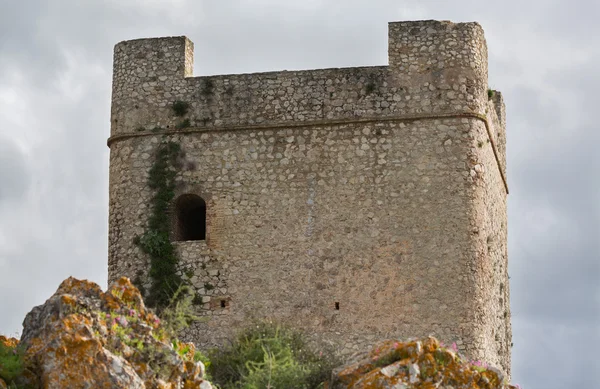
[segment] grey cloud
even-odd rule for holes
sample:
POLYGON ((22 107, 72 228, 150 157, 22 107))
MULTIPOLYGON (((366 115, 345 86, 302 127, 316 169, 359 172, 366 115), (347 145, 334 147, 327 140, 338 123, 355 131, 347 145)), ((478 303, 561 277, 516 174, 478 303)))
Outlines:
MULTIPOLYGON (((598 176, 599 158, 596 149, 600 136, 596 130, 594 94, 600 81, 593 70, 600 56, 595 45, 588 47, 582 58, 559 58, 558 62, 549 63, 548 69, 536 67, 529 69, 507 64, 511 74, 520 77, 517 81, 507 78, 505 82, 516 85, 506 91, 508 122, 509 181, 512 191, 509 197, 509 254, 514 337, 513 364, 515 376, 527 386, 536 388, 593 387, 600 377, 600 367, 589 351, 600 345, 600 305, 598 299, 600 288, 600 248, 598 244, 600 233, 600 180, 598 176), (561 366, 550 374, 547 366, 561 366)), ((587 44, 557 30, 543 36, 546 43, 553 34, 558 34, 558 46, 563 47, 565 38, 574 47, 587 44)), ((534 35, 527 42, 533 46, 537 40, 534 35)))
MULTIPOLYGON (((518 370, 513 376, 518 375, 518 383, 524 388, 542 389, 549 388, 593 388, 597 386, 600 363, 598 359, 592 356, 592 352, 600 340, 596 325, 589 323, 577 326, 552 323, 545 318, 537 319, 518 315, 513 318, 513 337, 515 342, 513 350, 513 369, 518 370)), ((555 309, 559 311, 561 307, 557 305, 555 309)))
POLYGON ((28 189, 31 177, 26 161, 26 157, 23 153, 12 140, 4 136, 0 136, 0 206, 5 205, 9 202, 13 202, 23 197, 28 189))

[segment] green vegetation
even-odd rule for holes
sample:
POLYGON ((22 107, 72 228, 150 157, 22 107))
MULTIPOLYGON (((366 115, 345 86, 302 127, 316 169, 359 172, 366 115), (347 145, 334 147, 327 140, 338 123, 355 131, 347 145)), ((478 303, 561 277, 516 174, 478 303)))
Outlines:
POLYGON ((443 367, 446 366, 455 361, 456 357, 451 353, 447 350, 440 348, 434 351, 434 357, 437 364, 443 367))
POLYGON ((373 74, 373 75, 368 76, 365 81, 365 95, 369 95, 377 91, 379 86, 381 86, 382 81, 379 79, 377 75, 373 74))
POLYGON ((24 370, 23 352, 19 346, 11 347, 0 342, 0 378, 5 381, 10 389, 14 388, 17 389, 18 387, 14 381, 24 370))
MULTIPOLYGON (((116 355, 123 355, 123 348, 120 343, 125 345, 135 353, 137 359, 147 361, 149 368, 160 376, 170 376, 164 361, 172 349, 185 361, 197 360, 197 356, 192 352, 195 346, 178 341, 177 335, 180 331, 188 327, 191 322, 198 319, 192 313, 190 288, 186 286, 181 286, 172 297, 167 307, 162 310, 161 319, 155 318, 154 324, 162 324, 150 330, 150 334, 158 344, 145 341, 144 337, 149 329, 148 324, 133 305, 127 304, 128 309, 108 312, 98 311, 97 315, 100 320, 105 322, 110 334, 119 340, 116 342, 107 342, 103 345, 116 355), (139 328, 146 328, 140 333, 139 328), (165 343, 171 345, 166 347, 165 343)), ((113 290, 112 294, 122 301, 122 292, 113 290)), ((101 338, 100 334, 97 330, 95 336, 101 338)))
MULTIPOLYGON (((194 362, 198 362, 199 361, 203 363, 206 369, 208 375, 208 369, 210 369, 212 363, 208 357, 203 353, 200 351, 195 351, 194 358, 194 362)), ((206 378, 209 380, 211 379, 206 378)))
POLYGON ((371 81, 372 82, 370 82, 366 84, 366 88, 365 90, 367 95, 373 93, 375 91, 376 87, 375 83, 371 81))
POLYGON ((484 372, 485 371, 489 368, 487 364, 480 361, 471 361, 470 363, 470 367, 471 369, 480 373, 484 372))
POLYGON ((212 363, 207 367, 213 382, 223 389, 249 389, 270 388, 307 389, 322 388, 331 371, 339 363, 330 350, 318 353, 313 352, 307 344, 301 334, 292 330, 268 323, 264 323, 252 327, 241 333, 236 340, 228 348, 220 350, 213 350, 209 355, 212 363))
POLYGON ((189 110, 189 103, 182 101, 177 100, 173 103, 172 108, 174 115, 177 116, 181 117, 185 115, 189 110))
POLYGON ((214 81, 210 78, 206 78, 203 83, 202 87, 201 92, 204 96, 208 96, 212 95, 214 88, 214 81))
POLYGON ((201 319, 195 315, 194 315, 193 302, 195 295, 189 286, 181 285, 171 298, 168 306, 161 312, 161 319, 163 323, 163 326, 168 336, 175 339, 181 331, 188 327, 193 322, 201 319))
POLYGON ((495 91, 491 89, 487 89, 488 99, 492 99, 494 97, 495 93, 495 91))
POLYGON ((377 358, 374 364, 375 367, 383 367, 391 364, 401 359, 399 356, 392 352, 388 354, 381 357, 377 358))
POLYGON ((203 301, 202 296, 200 294, 196 293, 192 301, 193 304, 196 305, 201 305, 203 301))
POLYGON ((148 182, 149 187, 155 191, 151 204, 152 212, 150 216, 147 229, 144 234, 134 241, 144 252, 150 256, 150 266, 149 275, 152 281, 147 300, 148 305, 156 308, 159 312, 167 306, 183 282, 176 272, 176 266, 178 262, 178 258, 169 236, 170 230, 169 207, 175 195, 175 178, 180 165, 179 158, 181 154, 181 149, 178 143, 170 141, 161 143, 157 150, 154 163, 150 170, 148 182))

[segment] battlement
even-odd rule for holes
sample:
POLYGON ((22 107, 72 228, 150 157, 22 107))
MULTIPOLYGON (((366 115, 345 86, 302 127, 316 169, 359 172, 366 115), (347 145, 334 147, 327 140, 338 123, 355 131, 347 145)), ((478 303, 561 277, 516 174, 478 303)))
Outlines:
POLYGON ((301 123, 323 120, 350 120, 373 117, 393 117, 401 115, 464 113, 483 113, 487 103, 487 50, 481 27, 476 23, 457 23, 430 21, 398 22, 389 24, 389 66, 273 72, 202 77, 192 77, 193 59, 193 43, 184 37, 145 39, 121 42, 115 46, 111 136, 133 132, 137 129, 161 128, 172 130, 178 126, 171 114, 170 107, 176 101, 184 101, 191 106, 187 117, 192 127, 225 128, 247 125, 301 123), (152 113, 153 121, 147 121, 148 113, 152 113))

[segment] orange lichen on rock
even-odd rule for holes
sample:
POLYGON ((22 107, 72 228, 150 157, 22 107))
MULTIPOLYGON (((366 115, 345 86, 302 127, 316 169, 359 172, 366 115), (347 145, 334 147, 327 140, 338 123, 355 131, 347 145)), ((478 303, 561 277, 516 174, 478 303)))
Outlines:
MULTIPOLYGON (((104 293, 95 283, 69 278, 62 283, 55 294, 42 305, 34 308, 25 319, 21 345, 24 350, 25 373, 16 381, 23 386, 50 388, 179 388, 183 387, 208 389, 212 386, 204 378, 204 367, 201 362, 194 362, 195 347, 191 344, 172 342, 156 316, 145 307, 140 293, 127 278, 121 278, 104 293)), ((2 342, 16 344, 12 339, 0 338, 2 342)))
POLYGON ((443 388, 462 389, 515 389, 516 387, 505 383, 503 373, 496 369, 477 363, 469 362, 457 355, 452 351, 442 347, 434 337, 429 337, 421 340, 405 342, 389 340, 383 342, 370 351, 356 356, 350 364, 334 370, 332 375, 331 384, 331 389, 410 389, 414 388, 425 389, 443 388))
POLYGON ((0 344, 1 344, 9 348, 15 348, 19 344, 19 340, 15 338, 10 337, 7 337, 0 335, 0 344))
POLYGON ((120 303, 138 311, 142 315, 146 315, 146 309, 141 295, 139 291, 131 282, 128 278, 122 277, 110 286, 107 292, 104 296, 112 296, 117 297, 120 303))

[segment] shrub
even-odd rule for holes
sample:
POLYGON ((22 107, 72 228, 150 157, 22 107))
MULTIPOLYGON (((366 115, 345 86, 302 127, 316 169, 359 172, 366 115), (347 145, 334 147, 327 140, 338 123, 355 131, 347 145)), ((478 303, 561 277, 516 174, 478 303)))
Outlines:
POLYGON ((189 327, 192 322, 200 320, 200 318, 195 315, 193 305, 194 294, 189 286, 181 285, 172 297, 168 306, 161 311, 160 317, 163 322, 163 326, 168 335, 173 338, 177 337, 181 331, 189 327))
POLYGON ((271 387, 276 388, 301 389, 308 389, 319 388, 329 377, 331 371, 339 362, 330 349, 318 354, 312 351, 301 334, 293 330, 269 323, 261 323, 242 332, 230 346, 221 350, 213 350, 210 354, 210 359, 212 363, 208 369, 214 383, 225 389, 254 389, 271 387))
POLYGON ((11 388, 14 387, 13 380, 19 376, 23 371, 24 367, 22 350, 18 346, 14 347, 7 345, 0 341, 0 376, 11 388))
POLYGON ((210 371, 212 363, 209 358, 205 354, 200 351, 196 350, 194 354, 194 362, 198 362, 199 361, 203 363, 205 367, 206 370, 205 379, 209 381, 213 381, 213 380, 210 374, 210 371))

